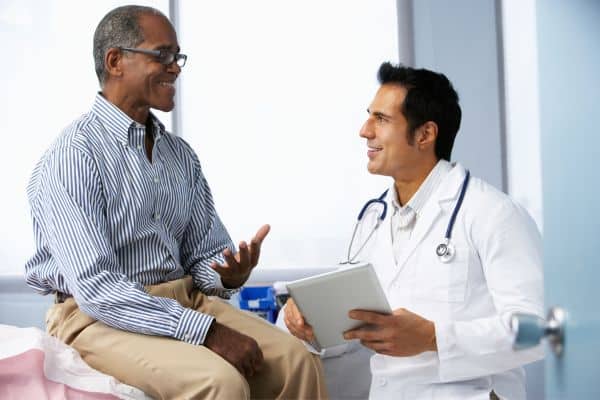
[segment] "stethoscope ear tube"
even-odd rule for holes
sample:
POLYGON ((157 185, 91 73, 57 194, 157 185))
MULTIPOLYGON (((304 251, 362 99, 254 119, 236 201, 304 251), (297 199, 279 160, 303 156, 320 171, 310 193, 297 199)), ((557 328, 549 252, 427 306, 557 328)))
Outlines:
MULTIPOLYGON (((378 203, 382 204, 383 206, 383 210, 381 214, 378 219, 382 222, 385 218, 387 213, 387 204, 384 199, 388 192, 388 190, 387 190, 383 192, 383 193, 379 198, 373 199, 370 200, 366 202, 359 213, 357 220, 357 223, 360 223, 363 218, 364 214, 371 204, 378 203)), ((356 228, 355 226, 355 230, 356 232, 356 228)))
POLYGON ((388 189, 381 194, 378 198, 372 199, 365 203, 358 215, 357 221, 355 224, 351 240, 348 247, 347 256, 346 260, 340 263, 341 265, 346 264, 354 264, 356 258, 360 253, 374 233, 378 228, 385 218, 387 214, 387 204, 384 199, 388 192, 388 189), (352 247, 354 242, 358 227, 361 222, 363 218, 365 213, 370 206, 376 203, 382 204, 382 211, 378 218, 374 227, 371 231, 368 236, 363 242, 363 243, 353 256, 351 256, 352 247))

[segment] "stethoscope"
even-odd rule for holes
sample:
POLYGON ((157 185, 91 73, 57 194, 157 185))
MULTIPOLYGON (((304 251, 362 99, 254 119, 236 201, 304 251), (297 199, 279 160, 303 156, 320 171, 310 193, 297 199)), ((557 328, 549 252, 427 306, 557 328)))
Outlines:
MULTIPOLYGON (((355 260, 366 245, 374 233, 385 219, 387 212, 387 202, 384 200, 389 190, 387 190, 377 198, 372 199, 366 202, 359 213, 348 248, 346 261, 341 262, 340 264, 355 264, 359 262, 355 260), (378 204, 382 206, 382 212, 378 217, 376 223, 358 250, 351 257, 351 252, 358 228, 362 220, 364 215, 369 207, 378 204)), ((455 248, 451 241, 451 236, 455 221, 462 204, 470 178, 470 171, 467 169, 461 188, 460 194, 449 221, 446 231, 444 241, 435 247, 435 252, 441 262, 446 263, 450 262, 455 257, 455 248)))

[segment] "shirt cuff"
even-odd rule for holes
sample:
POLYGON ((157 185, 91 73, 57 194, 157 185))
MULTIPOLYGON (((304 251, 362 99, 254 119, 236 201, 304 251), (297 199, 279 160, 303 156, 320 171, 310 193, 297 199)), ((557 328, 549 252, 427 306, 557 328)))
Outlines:
POLYGON ((184 309, 175 332, 174 337, 182 341, 195 345, 199 345, 203 344, 211 325, 215 318, 213 316, 205 314, 187 308, 184 309))
POLYGON ((240 291, 243 286, 243 285, 237 288, 231 288, 233 289, 225 288, 223 284, 220 275, 216 274, 215 272, 215 277, 213 282, 213 286, 215 291, 218 296, 225 299, 229 299, 233 295, 240 291))
POLYGON ((437 350, 437 359, 438 357, 440 375, 444 375, 444 367, 447 361, 460 356, 454 334, 452 322, 434 321, 437 350))

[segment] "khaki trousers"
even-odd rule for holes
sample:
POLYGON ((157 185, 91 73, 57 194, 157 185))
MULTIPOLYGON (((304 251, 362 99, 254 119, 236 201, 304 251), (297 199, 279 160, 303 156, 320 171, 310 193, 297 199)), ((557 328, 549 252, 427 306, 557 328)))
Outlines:
POLYGON ((76 349, 90 366, 127 384, 139 388, 151 397, 158 399, 238 399, 258 398, 263 399, 319 399, 327 397, 321 362, 318 357, 309 353, 300 341, 256 316, 239 310, 220 300, 211 299, 193 288, 191 276, 181 279, 145 288, 151 295, 175 299, 182 305, 214 316, 217 321, 255 339, 263 351, 264 361, 262 368, 257 374, 247 380, 229 363, 206 347, 193 345, 172 338, 131 333, 113 328, 91 318, 79 310, 74 298, 68 298, 64 303, 56 304, 48 311, 46 320, 48 332, 76 349))

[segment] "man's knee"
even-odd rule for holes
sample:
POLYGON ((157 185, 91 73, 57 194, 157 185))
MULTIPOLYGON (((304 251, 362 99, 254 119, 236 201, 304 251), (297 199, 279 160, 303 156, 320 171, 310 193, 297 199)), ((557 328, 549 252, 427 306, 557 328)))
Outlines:
POLYGON ((296 371, 301 374, 305 374, 308 371, 314 370, 314 373, 318 373, 319 369, 317 364, 321 362, 320 361, 318 356, 310 352, 302 342, 294 337, 290 337, 283 347, 287 349, 289 355, 288 359, 290 372, 296 371))
POLYGON ((226 362, 219 366, 215 366, 215 368, 209 376, 205 378, 203 386, 199 391, 199 396, 196 398, 203 399, 250 399, 250 388, 246 379, 232 366, 226 362))
POLYGON ((280 378, 281 388, 281 397, 290 398, 325 398, 327 395, 321 362, 319 356, 309 352, 304 343, 291 336, 291 335, 278 342, 278 353, 274 359, 275 361, 272 367, 277 369, 277 373, 272 374, 280 378))
POLYGON ((173 368, 166 369, 163 365, 146 363, 145 368, 121 380, 126 383, 139 388, 153 398, 164 400, 177 399, 193 400, 202 399, 238 399, 242 400, 250 398, 250 389, 247 381, 233 366, 223 359, 212 358, 208 369, 206 364, 197 368, 193 364, 181 369, 173 368))

